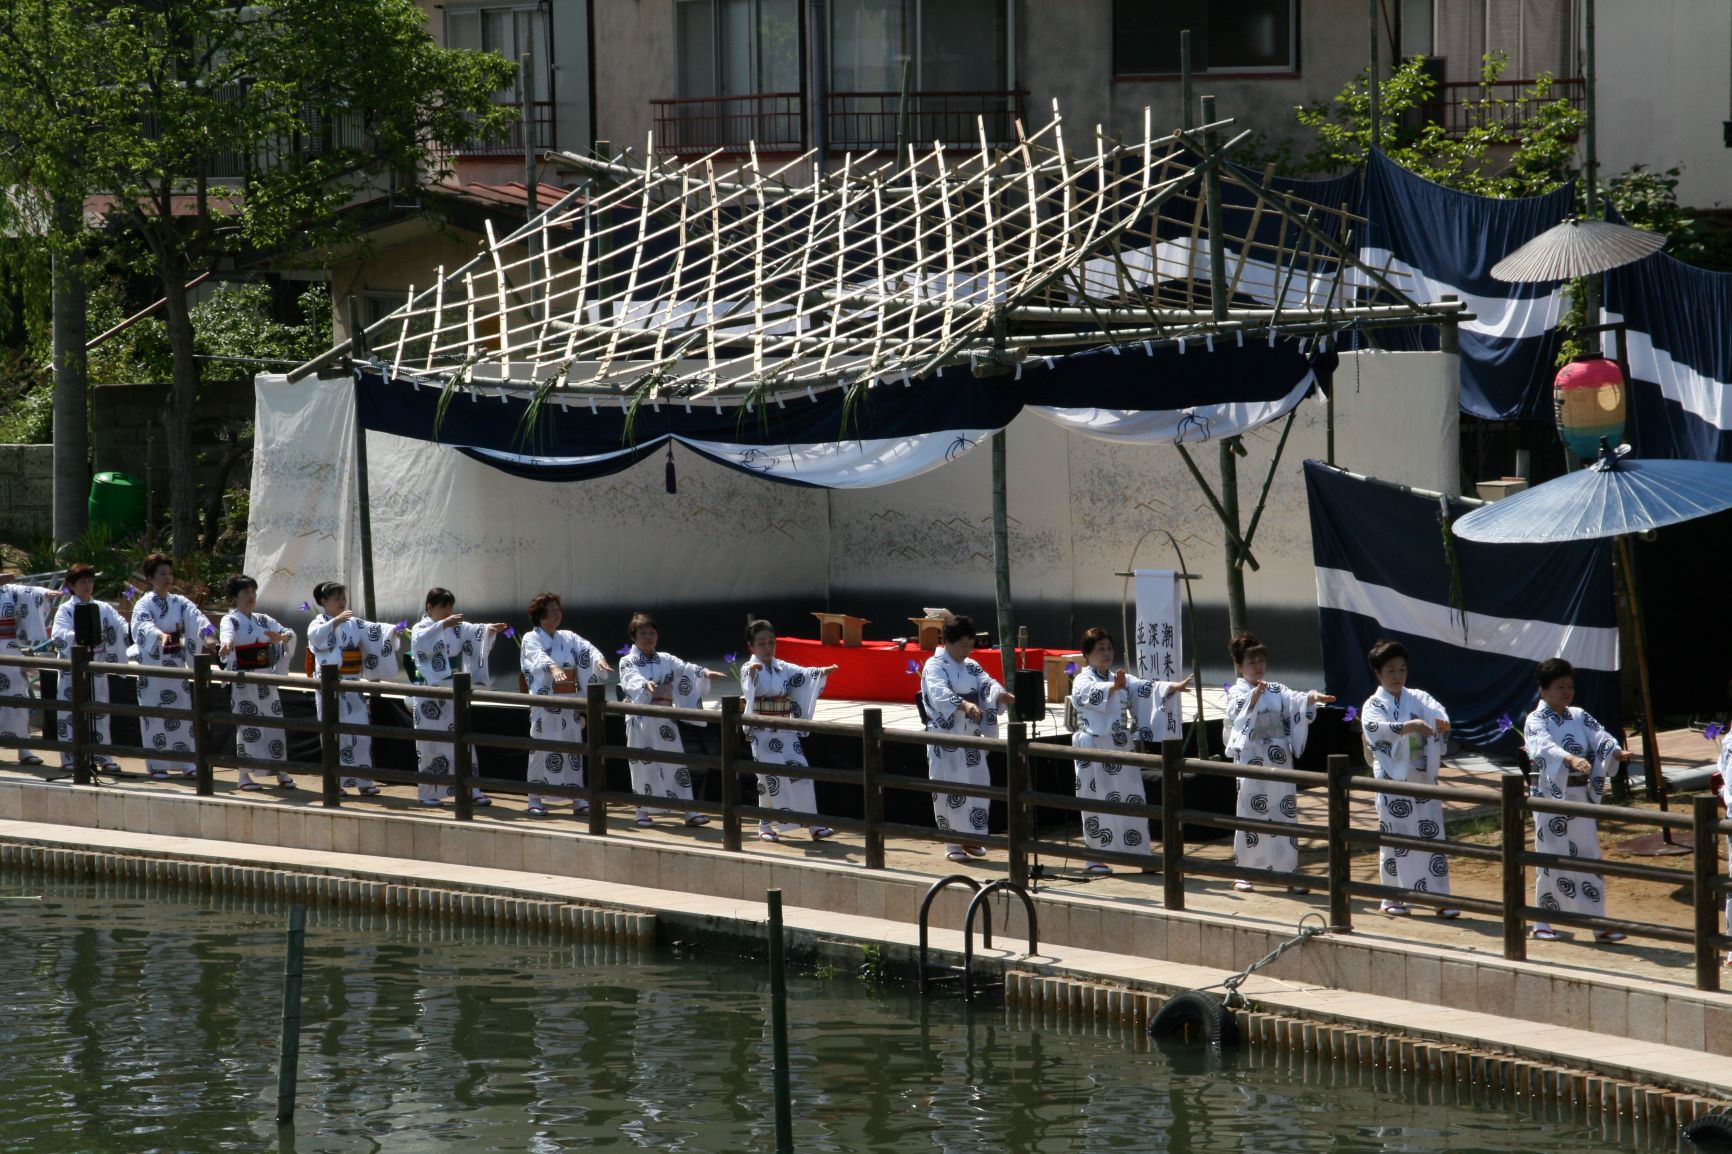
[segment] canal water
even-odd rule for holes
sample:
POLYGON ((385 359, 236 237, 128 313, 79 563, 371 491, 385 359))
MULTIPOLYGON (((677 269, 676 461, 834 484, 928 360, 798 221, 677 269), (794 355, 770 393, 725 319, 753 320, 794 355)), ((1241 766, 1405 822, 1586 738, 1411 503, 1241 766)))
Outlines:
MULTIPOLYGON (((183 895, 134 882, 79 883, 0 873, 0 1148, 11 1154, 74 1154, 283 1150, 311 1154, 577 1150, 601 1147, 714 1152, 774 1149, 766 966, 692 943, 655 951, 567 942, 531 932, 318 909, 309 910, 299 1108, 292 1131, 274 1124, 286 908, 271 902, 223 895, 183 895)), ((922 999, 904 985, 866 983, 854 971, 807 970, 791 974, 789 1012, 797 1151, 1164 1151, 1180 1154, 1382 1151, 1576 1154, 1676 1148, 1675 1134, 1602 1134, 1568 1118, 1534 1116, 1522 1106, 1271 1057, 1213 1060, 1152 1050, 1138 1031, 1050 1024, 992 1002, 969 1010, 951 994, 922 999)))

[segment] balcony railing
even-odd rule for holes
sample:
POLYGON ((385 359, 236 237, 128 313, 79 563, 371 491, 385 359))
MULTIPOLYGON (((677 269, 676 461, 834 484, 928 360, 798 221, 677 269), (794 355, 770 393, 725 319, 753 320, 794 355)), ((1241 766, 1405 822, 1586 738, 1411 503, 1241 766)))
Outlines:
POLYGON ((1518 136, 1522 134, 1542 103, 1566 100, 1576 109, 1582 108, 1585 97, 1585 81, 1580 78, 1553 79, 1549 99, 1543 102, 1534 100, 1530 93, 1537 80, 1502 80, 1490 85, 1477 81, 1449 82, 1439 85, 1440 120, 1451 137, 1460 137, 1472 130, 1502 124, 1518 136), (1489 106, 1481 102, 1494 101, 1489 106))
MULTIPOLYGON (((713 151, 742 155, 750 142, 764 152, 802 151, 809 144, 803 94, 796 92, 651 100, 658 151, 668 155, 699 155, 713 151)), ((1023 114, 1025 91, 920 91, 907 94, 907 140, 920 147, 942 140, 948 147, 978 148, 980 123, 983 119, 989 145, 1003 148, 1015 143, 1015 123, 1023 114)), ((898 92, 830 93, 825 102, 828 145, 831 151, 894 150, 903 99, 898 92)))
POLYGON ((803 96, 798 91, 730 96, 651 100, 658 152, 680 155, 700 155, 719 150, 725 153, 746 153, 748 143, 754 143, 760 152, 801 151, 805 146, 805 124, 803 96))
MULTIPOLYGON (((980 147, 980 124, 983 120, 988 145, 1003 148, 1015 143, 1015 124, 1023 115, 1024 90, 1006 91, 912 91, 908 97, 906 142, 918 146, 929 146, 939 140, 949 147, 966 149, 980 147)), ((902 106, 901 94, 897 92, 831 93, 826 104, 829 147, 834 150, 895 149, 902 106)))
MULTIPOLYGON (((516 114, 510 124, 498 132, 476 138, 458 147, 441 147, 435 150, 435 160, 441 163, 453 158, 471 157, 522 156, 524 149, 524 126, 521 102, 501 102, 498 106, 512 109, 516 114)), ((536 101, 531 104, 533 143, 537 152, 555 147, 555 133, 554 106, 551 101, 536 101)))

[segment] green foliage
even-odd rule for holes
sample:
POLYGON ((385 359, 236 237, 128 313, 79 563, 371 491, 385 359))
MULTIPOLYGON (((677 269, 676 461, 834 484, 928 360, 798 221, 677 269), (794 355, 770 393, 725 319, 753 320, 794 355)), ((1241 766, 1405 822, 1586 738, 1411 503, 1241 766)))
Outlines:
MULTIPOLYGON (((1496 84, 1507 66, 1507 58, 1494 54, 1484 59, 1482 96, 1469 104, 1463 119, 1474 127, 1455 137, 1441 124, 1422 120, 1419 114, 1435 94, 1435 83, 1417 57, 1404 62, 1379 86, 1380 120, 1377 146, 1397 164, 1441 185, 1481 195, 1505 197, 1530 196, 1550 191, 1571 178, 1576 138, 1584 126, 1584 115, 1563 98, 1554 98, 1552 76, 1544 73, 1514 101, 1493 96, 1489 86, 1496 84), (1528 109, 1523 124, 1513 124, 1521 107, 1528 109)), ((1330 174, 1363 164, 1372 145, 1368 78, 1361 74, 1328 104, 1298 108, 1296 119, 1316 132, 1316 143, 1299 167, 1307 173, 1330 174)))
POLYGON ((859 980, 867 985, 878 986, 886 980, 886 964, 881 945, 874 943, 867 943, 862 946, 863 959, 858 971, 859 980))
POLYGON ((147 536, 125 539, 114 539, 105 525, 92 525, 79 538, 57 550, 51 541, 40 542, 27 550, 22 564, 26 572, 37 573, 62 569, 75 562, 91 564, 97 571, 95 594, 100 599, 119 600, 146 555, 155 548, 147 536))
POLYGON ((45 444, 52 442, 52 387, 44 367, 27 356, 15 353, 0 359, 0 444, 45 444))

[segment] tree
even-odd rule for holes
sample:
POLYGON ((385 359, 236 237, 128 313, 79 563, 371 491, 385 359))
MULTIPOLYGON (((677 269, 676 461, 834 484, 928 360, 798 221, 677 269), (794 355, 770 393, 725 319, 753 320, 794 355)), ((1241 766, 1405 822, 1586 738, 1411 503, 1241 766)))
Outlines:
MULTIPOLYGON (((1399 165, 1439 184, 1480 195, 1506 197, 1537 195, 1550 191, 1575 176, 1575 143, 1585 124, 1585 116, 1566 99, 1554 96, 1552 76, 1543 73, 1515 102, 1491 96, 1490 86, 1497 83, 1508 63, 1506 58, 1495 53, 1484 59, 1482 98, 1469 102, 1462 119, 1471 126, 1458 135, 1424 115, 1436 97, 1436 83, 1417 56, 1404 62, 1379 86, 1380 118, 1378 148, 1399 165), (1517 106, 1529 110, 1518 119, 1517 106)), ((1307 172, 1328 174, 1362 166, 1372 145, 1369 88, 1363 76, 1350 83, 1329 105, 1300 106, 1295 114, 1298 121, 1318 134, 1312 150, 1299 167, 1307 172)))
POLYGON ((126 255, 148 269, 160 285, 172 362, 172 399, 164 421, 170 459, 172 546, 176 556, 193 550, 198 520, 190 430, 200 377, 186 283, 233 254, 291 246, 299 250, 338 243, 355 227, 345 209, 428 169, 435 146, 456 145, 503 126, 513 114, 491 100, 510 80, 514 65, 496 55, 442 49, 432 40, 414 0, 281 0, 266 6, 161 0, 0 0, 0 167, 0 183, 14 183, 49 203, 97 212, 126 255))

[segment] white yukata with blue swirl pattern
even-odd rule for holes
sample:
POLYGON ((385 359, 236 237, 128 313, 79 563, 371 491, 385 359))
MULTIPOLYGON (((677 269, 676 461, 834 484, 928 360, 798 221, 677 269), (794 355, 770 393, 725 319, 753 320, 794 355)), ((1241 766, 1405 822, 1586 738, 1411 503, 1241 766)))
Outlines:
MULTIPOLYGON (((1424 691, 1406 686, 1398 697, 1379 687, 1359 711, 1363 735, 1375 778, 1436 785, 1444 741, 1438 737, 1401 733, 1401 727, 1411 720, 1422 720, 1435 728, 1437 722, 1450 720, 1443 706, 1424 691)), ((1401 847, 1379 847, 1380 884, 1439 895, 1451 892, 1446 854, 1417 852, 1401 847)), ((1442 841, 1445 837, 1442 801, 1378 792, 1376 800, 1380 831, 1405 837, 1442 841)))
MULTIPOLYGON (((921 694, 929 732, 997 738, 1000 703, 1006 689, 970 657, 957 662, 941 647, 923 664, 921 694), (969 720, 961 708, 965 700, 980 707, 980 720, 969 720)), ((935 825, 959 838, 945 846, 947 854, 989 832, 990 805, 986 799, 962 794, 933 794, 935 825)), ((986 750, 938 745, 927 745, 929 779, 983 787, 991 784, 986 750)))
MULTIPOLYGON (((1255 709, 1249 708, 1255 687, 1240 677, 1228 689, 1226 697, 1226 751, 1236 765, 1292 769, 1303 752, 1316 711, 1307 694, 1268 680, 1255 709)), ((1237 778, 1236 817, 1268 821, 1297 823, 1296 789, 1292 784, 1247 777, 1237 778)), ((1297 871, 1297 847, 1295 838, 1239 829, 1234 834, 1235 861, 1241 867, 1286 872, 1297 871)))
MULTIPOLYGON (((803 667, 772 659, 768 666, 754 655, 740 668, 745 714, 753 713, 759 697, 787 696, 791 705, 789 719, 810 719, 828 675, 818 667, 803 667)), ((744 732, 751 744, 753 760, 764 765, 809 765, 802 746, 803 731, 747 727, 744 732)), ((759 806, 796 813, 817 814, 814 782, 808 779, 759 774, 759 806)), ((760 831, 778 828, 776 824, 766 820, 760 822, 760 831)), ((783 830, 798 829, 798 822, 785 822, 778 827, 783 830)))
MULTIPOLYGON (((644 653, 635 644, 619 663, 619 684, 627 699, 638 704, 660 704, 683 708, 701 708, 703 695, 708 692, 710 681, 704 669, 665 652, 644 653), (649 684, 657 686, 653 696, 649 684)), ((628 762, 634 794, 687 801, 693 799, 691 767, 635 757, 628 762)), ((626 719, 627 745, 637 749, 685 752, 676 722, 670 718, 628 715, 626 719)))
MULTIPOLYGON (((1087 665, 1074 676, 1070 698, 1077 714, 1078 727, 1072 738, 1073 747, 1130 752, 1131 739, 1152 743, 1166 734, 1161 707, 1176 683, 1147 680, 1126 674, 1124 689, 1113 689, 1113 672, 1102 675, 1087 665), (1126 725, 1127 710, 1131 715, 1131 726, 1126 725)), ((1077 798, 1141 804, 1146 800, 1145 780, 1138 768, 1094 760, 1078 760, 1075 764, 1077 798)), ((1083 819, 1085 841, 1090 849, 1113 852, 1150 853, 1148 820, 1124 815, 1085 813, 1083 819)))
MULTIPOLYGON (((1597 804, 1603 800, 1610 769, 1614 767, 1620 746, 1593 716, 1576 706, 1561 715, 1542 702, 1527 718, 1524 728, 1524 745, 1534 771, 1530 780, 1531 796, 1597 804), (1585 781, 1572 782, 1565 755, 1584 758, 1592 765, 1585 781)), ((1597 873, 1541 867, 1535 870, 1535 904, 1542 909, 1603 916, 1605 908, 1603 879, 1597 873)), ((1596 820, 1544 812, 1536 813, 1535 851, 1593 861, 1600 860, 1596 820)))
MULTIPOLYGON (((573 675, 572 692, 558 695, 566 705, 561 708, 531 708, 530 713, 530 736, 557 742, 582 742, 586 737, 585 704, 588 685, 606 680, 602 668, 606 660, 598 648, 574 631, 558 630, 551 633, 538 625, 523 638, 519 665, 530 694, 554 698, 554 671, 561 668, 573 675)), ((528 754, 527 777, 528 782, 580 787, 585 784, 585 759, 581 754, 536 750, 528 754)), ((558 801, 570 801, 575 813, 589 812, 583 799, 562 798, 558 801)), ((544 807, 544 798, 531 790, 526 803, 533 808, 544 807)))

